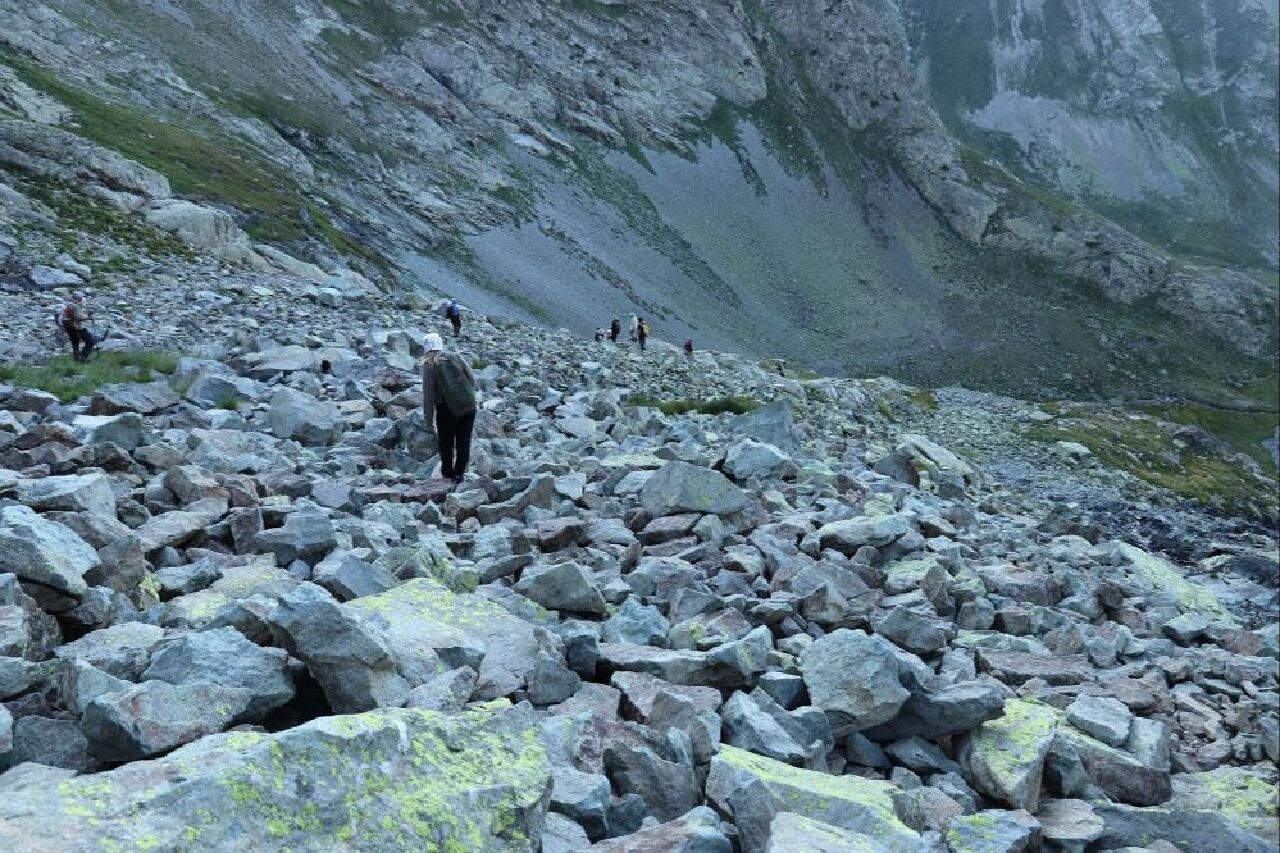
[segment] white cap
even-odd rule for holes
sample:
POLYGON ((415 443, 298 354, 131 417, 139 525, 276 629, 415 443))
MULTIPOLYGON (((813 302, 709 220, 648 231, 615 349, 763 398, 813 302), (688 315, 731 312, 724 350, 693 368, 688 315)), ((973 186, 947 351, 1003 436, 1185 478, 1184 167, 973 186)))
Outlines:
POLYGON ((86 298, 84 292, 75 292, 72 297, 74 301, 82 301, 86 298))
POLYGON ((442 337, 437 333, 432 332, 426 335, 424 343, 424 347, 426 352, 444 351, 444 345, 442 337))

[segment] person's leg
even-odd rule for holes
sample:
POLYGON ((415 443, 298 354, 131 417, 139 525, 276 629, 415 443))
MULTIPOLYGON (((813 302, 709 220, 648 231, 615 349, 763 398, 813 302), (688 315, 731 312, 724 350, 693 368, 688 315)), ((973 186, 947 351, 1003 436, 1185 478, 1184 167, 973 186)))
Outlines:
POLYGON ((63 329, 67 336, 70 342, 72 350, 73 358, 76 362, 80 360, 80 339, 78 330, 69 324, 64 324, 63 329))
POLYGON ((455 338, 460 336, 461 324, 461 318, 453 318, 451 321, 455 338))
POLYGON ((86 329, 80 329, 82 348, 81 361, 88 361, 91 353, 94 349, 96 345, 96 341, 91 332, 86 329))
POLYGON ((455 476, 454 467, 455 444, 457 435, 457 422, 445 406, 439 405, 436 409, 437 434, 442 476, 450 479, 455 476))
POLYGON ((454 478, 461 478, 466 472, 469 462, 472 434, 477 413, 473 412, 457 419, 456 424, 456 439, 457 453, 454 468, 454 478))

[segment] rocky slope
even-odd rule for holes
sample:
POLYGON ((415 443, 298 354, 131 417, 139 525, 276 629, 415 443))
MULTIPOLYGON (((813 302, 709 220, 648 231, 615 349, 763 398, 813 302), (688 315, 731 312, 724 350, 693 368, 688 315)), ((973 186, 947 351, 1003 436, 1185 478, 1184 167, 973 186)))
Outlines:
MULTIPOLYGON (((1132 476, 1024 436, 1012 465, 1008 424, 1054 422, 1044 408, 955 390, 930 398, 889 380, 796 379, 736 355, 701 351, 691 360, 660 340, 649 353, 468 313, 458 348, 473 360, 483 395, 472 474, 458 487, 431 478, 438 460, 422 426, 416 365, 424 332, 441 322, 420 303, 176 256, 135 289, 98 294, 123 347, 143 342, 180 353, 168 375, 103 387, 73 402, 12 384, 0 386, 0 768, 0 839, 21 850, 193 849, 742 850, 1266 850, 1275 849, 1278 661, 1276 540, 1243 520, 1208 514, 1132 476), (667 413, 656 404, 731 396, 743 414, 667 413), (944 447, 953 438, 993 464, 984 468, 944 447), (1002 429, 973 429, 980 411, 1002 429)), ((0 305, 16 353, 41 347, 50 306, 39 295, 9 294, 0 305)))
MULTIPOLYGON (((433 0, 323 0, 262 4, 182 0, 161 4, 0 2, 0 161, 9 191, 39 200, 62 170, 31 170, 31 156, 64 161, 83 137, 155 169, 170 186, 106 186, 115 205, 171 208, 151 217, 240 262, 265 263, 280 249, 329 269, 353 266, 386 286, 453 292, 470 304, 584 332, 629 311, 655 318, 672 338, 793 359, 842 376, 890 373, 932 385, 953 382, 1026 394, 1143 396, 1174 391, 1236 408, 1242 385, 1274 375, 1276 232, 1275 17, 1265 4, 1135 2, 964 3, 957 11, 917 2, 652 2, 433 0), (198 214, 165 201, 168 194, 221 209, 233 221, 181 228, 198 214)), ((50 260, 28 252, 26 266, 50 260)))

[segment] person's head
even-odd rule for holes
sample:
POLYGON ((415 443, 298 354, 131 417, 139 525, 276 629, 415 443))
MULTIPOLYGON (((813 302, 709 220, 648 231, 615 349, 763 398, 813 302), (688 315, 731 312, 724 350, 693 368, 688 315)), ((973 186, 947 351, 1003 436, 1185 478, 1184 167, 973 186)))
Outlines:
POLYGON ((444 348, 443 338, 437 333, 432 332, 427 334, 424 341, 424 348, 427 355, 435 353, 443 352, 444 348))
POLYGON ((72 297, 73 301, 78 302, 76 303, 84 302, 86 298, 85 294, 82 292, 75 292, 72 297))

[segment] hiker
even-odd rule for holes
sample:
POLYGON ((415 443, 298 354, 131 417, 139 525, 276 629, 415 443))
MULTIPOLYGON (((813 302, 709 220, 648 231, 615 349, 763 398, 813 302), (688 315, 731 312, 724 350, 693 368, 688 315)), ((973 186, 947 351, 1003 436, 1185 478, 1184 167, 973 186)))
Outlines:
POLYGON ((646 351, 646 343, 650 333, 650 328, 648 323, 644 320, 640 319, 637 324, 636 339, 638 340, 640 351, 646 351))
POLYGON ((609 338, 612 343, 617 343, 619 337, 621 332, 621 323, 620 319, 615 317, 612 321, 610 327, 609 338))
POLYGON ((638 340, 639 324, 639 320, 636 314, 633 313, 629 315, 628 323, 628 327, 630 339, 633 342, 638 340))
POLYGON ((460 306, 456 298, 451 298, 445 309, 445 318, 448 319, 452 326, 455 338, 459 338, 461 329, 462 319, 460 306))
POLYGON ((424 343, 425 353, 422 368, 422 379, 424 418, 428 430, 433 430, 438 439, 442 476, 456 483, 462 483, 469 461, 472 434, 476 415, 476 399, 474 378, 470 367, 459 353, 445 353, 443 340, 439 334, 428 333, 424 343))
POLYGON ((687 338, 683 345, 684 354, 689 358, 693 357, 694 347, 693 342, 691 338, 687 338))
POLYGON ((602 342, 608 334, 608 330, 601 328, 597 328, 595 332, 594 339, 596 343, 602 342))
POLYGON ((87 328, 87 324, 92 318, 92 313, 87 306, 85 295, 81 292, 75 292, 70 301, 64 304, 59 314, 59 324, 66 333, 71 343, 74 360, 80 362, 87 361, 95 345, 94 337, 87 328))

